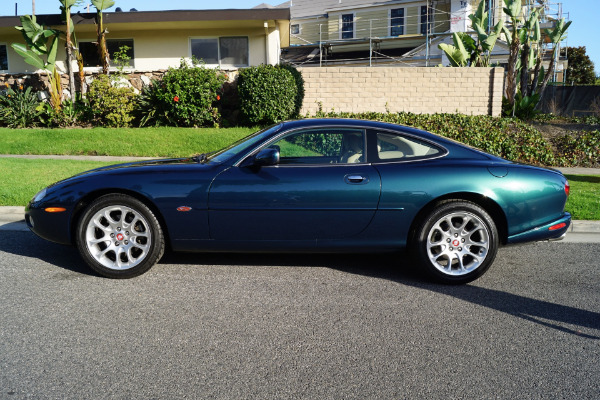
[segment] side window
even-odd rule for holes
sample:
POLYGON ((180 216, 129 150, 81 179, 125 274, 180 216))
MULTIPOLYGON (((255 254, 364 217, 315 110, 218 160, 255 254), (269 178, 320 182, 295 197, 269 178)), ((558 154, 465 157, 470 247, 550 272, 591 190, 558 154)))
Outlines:
MULTIPOLYGON (((129 66, 134 68, 134 43, 133 39, 107 39, 106 43, 109 54, 111 67, 118 65, 114 63, 114 54, 122 49, 120 48, 126 49, 126 54, 129 58, 129 66)), ((79 42, 79 50, 83 58, 84 67, 97 67, 102 65, 98 52, 96 44, 93 42, 79 42)))
POLYGON ((8 65, 7 46, 4 44, 0 44, 0 71, 4 71, 8 70, 8 65))
POLYGON ((350 129, 312 129, 289 134, 268 146, 280 150, 280 164, 343 164, 364 162, 364 133, 362 130, 350 129))
POLYGON ((378 132, 377 135, 377 153, 380 160, 385 161, 392 161, 405 160, 415 158, 420 158, 433 156, 440 154, 441 150, 432 145, 414 138, 408 138, 400 135, 378 132))

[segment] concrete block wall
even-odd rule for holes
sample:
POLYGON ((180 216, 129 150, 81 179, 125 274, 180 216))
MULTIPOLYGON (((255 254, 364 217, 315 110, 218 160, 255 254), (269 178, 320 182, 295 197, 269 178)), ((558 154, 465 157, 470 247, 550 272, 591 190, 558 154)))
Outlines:
POLYGON ((503 68, 461 68, 421 67, 417 68, 391 67, 305 67, 299 68, 305 81, 305 97, 301 113, 314 115, 321 105, 323 111, 328 112, 333 109, 337 112, 384 112, 441 113, 460 113, 468 115, 486 115, 499 116, 501 112, 504 73, 503 68))

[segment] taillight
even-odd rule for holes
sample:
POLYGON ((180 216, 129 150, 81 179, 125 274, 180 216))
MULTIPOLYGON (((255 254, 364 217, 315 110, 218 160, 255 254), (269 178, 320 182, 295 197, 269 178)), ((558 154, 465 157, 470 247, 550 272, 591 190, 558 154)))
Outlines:
POLYGON ((570 186, 568 181, 565 181, 565 185, 564 189, 567 196, 568 197, 570 193, 570 186))
POLYGON ((549 228, 550 231, 552 231, 564 228, 565 226, 566 228, 566 223, 562 222, 564 223, 561 223, 554 225, 550 227, 549 228))

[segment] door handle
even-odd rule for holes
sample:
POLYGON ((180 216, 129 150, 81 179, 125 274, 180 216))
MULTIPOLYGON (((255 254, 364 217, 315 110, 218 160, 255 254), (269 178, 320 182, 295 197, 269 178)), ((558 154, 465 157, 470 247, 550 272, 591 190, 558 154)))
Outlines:
POLYGON ((365 176, 354 174, 349 174, 351 175, 346 175, 344 179, 346 183, 351 184, 364 184, 368 183, 369 180, 367 176, 365 176))

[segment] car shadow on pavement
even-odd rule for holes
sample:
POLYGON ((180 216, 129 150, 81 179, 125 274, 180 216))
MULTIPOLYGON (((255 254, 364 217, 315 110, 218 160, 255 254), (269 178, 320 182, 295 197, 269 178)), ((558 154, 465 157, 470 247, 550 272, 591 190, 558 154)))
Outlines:
POLYGON ((278 266, 301 267, 321 267, 334 269, 342 272, 392 281, 400 284, 449 296, 477 305, 508 314, 552 329, 590 339, 600 340, 600 336, 584 333, 581 329, 600 331, 600 313, 585 310, 493 289, 477 286, 477 281, 467 285, 444 285, 432 283, 418 271, 411 266, 407 256, 403 253, 385 255, 369 254, 340 255, 324 254, 227 254, 223 253, 195 254, 172 253, 165 256, 161 262, 172 264, 233 265, 246 266, 278 266))
POLYGON ((86 275, 97 276, 85 263, 81 258, 75 246, 63 245, 49 242, 38 237, 31 232, 23 231, 4 232, 0 231, 0 251, 20 256, 31 258, 35 258, 66 270, 86 275))
MULTIPOLYGON (((589 311, 493 289, 477 286, 477 281, 469 285, 451 286, 431 283, 410 265, 406 256, 402 253, 386 255, 368 254, 250 254, 224 253, 176 253, 168 252, 159 263, 164 264, 256 266, 318 267, 334 269, 345 273, 383 279, 404 285, 441 294, 504 313, 560 331, 586 338, 599 340, 599 336, 583 333, 580 329, 600 331, 600 313, 589 311)), ((52 265, 80 274, 96 276, 86 265, 79 255, 75 247, 55 244, 43 240, 28 232, 0 232, 0 251, 25 257, 35 258, 52 265)))

